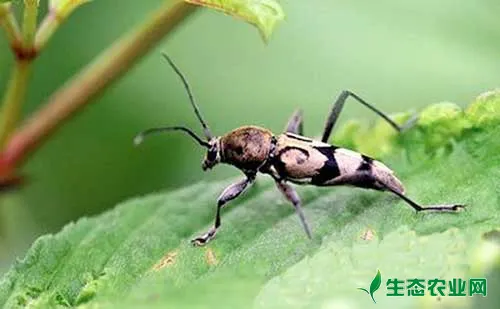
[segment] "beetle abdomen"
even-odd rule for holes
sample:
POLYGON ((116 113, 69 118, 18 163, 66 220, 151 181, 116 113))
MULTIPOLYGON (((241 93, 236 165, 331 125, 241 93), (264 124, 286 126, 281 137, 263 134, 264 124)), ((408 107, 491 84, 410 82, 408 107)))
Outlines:
POLYGON ((221 137, 221 142, 222 154, 221 158, 222 162, 228 163, 244 170, 256 170, 267 160, 271 147, 271 141, 274 135, 269 130, 255 126, 245 126, 234 130, 221 137))
POLYGON ((385 185, 397 192, 403 194, 405 193, 405 189, 402 183, 394 174, 392 170, 391 170, 386 166, 382 163, 378 161, 374 161, 372 165, 376 167, 374 168, 372 173, 375 175, 376 179, 383 181, 385 185))
POLYGON ((276 177, 300 184, 311 184, 319 186, 342 185, 348 185, 379 190, 387 190, 387 187, 397 192, 404 193, 404 187, 390 169, 382 163, 362 154, 343 148, 337 147, 290 133, 286 133, 279 136, 273 163, 274 170, 269 171, 276 177))
MULTIPOLYGON (((350 184, 355 186, 380 190, 385 190, 387 189, 379 184, 382 183, 391 189, 403 194, 405 190, 402 183, 386 165, 374 159, 359 153, 343 148, 339 148, 331 146, 332 155, 329 158, 333 157, 334 160, 339 167, 340 176, 344 176, 345 179, 350 175, 368 174, 373 177, 352 177, 356 182, 350 184)), ((336 184, 336 177, 324 181, 323 185, 336 184)), ((322 152, 328 153, 327 149, 322 152)))

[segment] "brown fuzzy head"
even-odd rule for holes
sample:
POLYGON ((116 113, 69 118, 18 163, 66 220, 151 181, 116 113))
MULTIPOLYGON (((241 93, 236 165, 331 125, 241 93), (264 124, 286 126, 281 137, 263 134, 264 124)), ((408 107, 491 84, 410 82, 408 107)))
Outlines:
POLYGON ((218 140, 219 150, 218 155, 220 162, 230 164, 240 169, 255 171, 264 164, 268 157, 271 149, 273 135, 269 130, 254 126, 245 126, 236 129, 219 138, 218 140))
POLYGON ((221 147, 220 146, 220 142, 221 138, 219 137, 215 137, 210 141, 208 142, 209 146, 207 150, 207 152, 204 159, 202 163, 202 168, 204 171, 213 167, 221 161, 220 151, 221 147))

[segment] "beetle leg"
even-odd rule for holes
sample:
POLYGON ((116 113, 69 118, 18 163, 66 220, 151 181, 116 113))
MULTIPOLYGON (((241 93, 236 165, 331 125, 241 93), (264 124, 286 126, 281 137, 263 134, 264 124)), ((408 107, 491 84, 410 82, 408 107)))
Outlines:
POLYGON ((465 205, 459 204, 449 204, 439 205, 423 206, 410 199, 403 193, 396 190, 370 173, 365 171, 361 171, 347 175, 343 175, 333 179, 325 184, 334 186, 341 185, 352 185, 358 187, 389 191, 399 197, 418 212, 423 211, 448 212, 457 212, 465 208, 465 205))
POLYGON ((300 135, 303 135, 303 119, 302 110, 298 109, 293 113, 288 122, 285 129, 285 132, 288 132, 300 135))
POLYGON ((209 242, 210 240, 214 238, 217 231, 221 224, 221 219, 220 210, 224 207, 226 203, 234 199, 240 195, 250 184, 252 184, 255 178, 255 175, 247 175, 247 178, 242 180, 227 187, 221 194, 218 199, 214 226, 209 229, 206 233, 190 241, 197 246, 202 246, 209 242))
POLYGON ((284 182, 278 182, 277 180, 276 184, 281 193, 285 196, 286 199, 292 203, 295 208, 298 215, 305 231, 305 232, 310 239, 312 238, 312 234, 308 223, 306 219, 301 206, 301 202, 300 198, 295 189, 288 184, 282 183, 284 182))
POLYGON ((360 97, 354 93, 347 90, 344 90, 337 98, 329 115, 326 122, 321 141, 326 143, 328 140, 341 112, 345 102, 350 96, 354 98, 358 102, 374 112, 381 117, 390 124, 393 128, 399 132, 401 132, 411 127, 416 123, 417 117, 415 116, 413 117, 401 126, 398 125, 385 114, 372 105, 368 103, 360 97))
POLYGON ((461 204, 446 204, 440 205, 422 206, 412 200, 403 194, 389 187, 384 184, 382 184, 386 189, 399 197, 416 210, 417 212, 422 211, 448 212, 456 212, 460 211, 465 208, 465 205, 461 204))

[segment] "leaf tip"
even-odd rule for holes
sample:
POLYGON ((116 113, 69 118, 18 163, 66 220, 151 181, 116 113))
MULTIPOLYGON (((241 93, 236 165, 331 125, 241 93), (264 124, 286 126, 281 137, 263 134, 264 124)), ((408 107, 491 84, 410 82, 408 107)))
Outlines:
POLYGON ((94 1, 92 0, 53 0, 49 1, 49 8, 58 14, 59 18, 65 18, 69 16, 72 12, 80 6, 89 2, 94 1))
POLYGON ((277 24, 285 18, 285 14, 279 2, 275 0, 231 0, 227 1, 215 0, 184 0, 185 2, 196 5, 207 7, 241 19, 257 27, 262 38, 265 43, 268 43, 271 35, 277 24))

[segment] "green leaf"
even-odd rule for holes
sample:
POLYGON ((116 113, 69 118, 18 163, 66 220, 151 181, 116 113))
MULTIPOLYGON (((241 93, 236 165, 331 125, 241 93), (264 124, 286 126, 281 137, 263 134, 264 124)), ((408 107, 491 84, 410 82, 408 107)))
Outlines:
POLYGON ((369 296, 370 294, 370 293, 367 289, 363 288, 357 288, 360 290, 365 291, 369 296))
POLYGON ((70 15, 75 9, 82 5, 91 1, 93 0, 49 0, 49 7, 51 11, 56 13, 59 19, 64 19, 70 15))
POLYGON ((284 19, 285 15, 281 6, 277 0, 185 0, 186 2, 211 8, 232 16, 242 19, 249 23, 254 25, 258 28, 263 39, 267 42, 273 31, 277 23, 284 19))
POLYGON ((7 12, 8 12, 11 0, 0 0, 0 20, 2 20, 2 19, 7 12))
MULTIPOLYGON (((498 231, 500 227, 500 190, 497 182, 500 177, 500 123, 491 114, 499 113, 500 105, 496 95, 488 95, 488 99, 480 98, 465 110, 458 110, 450 116, 445 112, 422 117, 416 127, 400 136, 361 127, 354 134, 344 136, 338 141, 356 146, 361 135, 388 147, 383 150, 384 161, 405 183, 409 197, 424 204, 461 202, 469 206, 459 214, 416 213, 403 202, 387 193, 348 188, 318 188, 311 186, 298 187, 298 191, 304 203, 304 211, 313 229, 314 238, 311 242, 306 238, 294 210, 280 195, 269 178, 259 177, 254 187, 223 210, 222 225, 216 239, 204 248, 193 248, 188 241, 203 232, 213 223, 216 196, 233 180, 197 184, 171 192, 154 194, 126 201, 107 213, 70 224, 57 234, 43 236, 34 243, 24 259, 18 261, 0 282, 0 307, 9 308, 250 308, 364 308, 373 302, 357 290, 379 269, 370 287, 371 296, 377 289, 377 306, 400 308, 497 308, 499 299, 494 291, 500 290, 500 249, 498 231), (427 294, 423 297, 388 297, 383 284, 389 278, 453 279, 487 277, 489 297, 441 297, 439 301, 427 294), (455 119, 463 127, 454 129, 455 119)), ((431 107, 425 110, 456 110, 447 103, 445 107, 431 107)))
POLYGON ((381 284, 381 275, 380 270, 378 270, 376 275, 372 281, 370 287, 370 293, 369 293, 374 303, 376 303, 375 299, 374 298, 374 292, 378 290, 381 284))
POLYGON ((358 288, 356 289, 364 291, 369 295, 370 295, 374 303, 376 303, 375 299, 374 298, 374 292, 378 290, 381 284, 381 275, 380 270, 377 270, 377 273, 371 283, 370 287, 370 291, 369 291, 364 288, 358 288))

